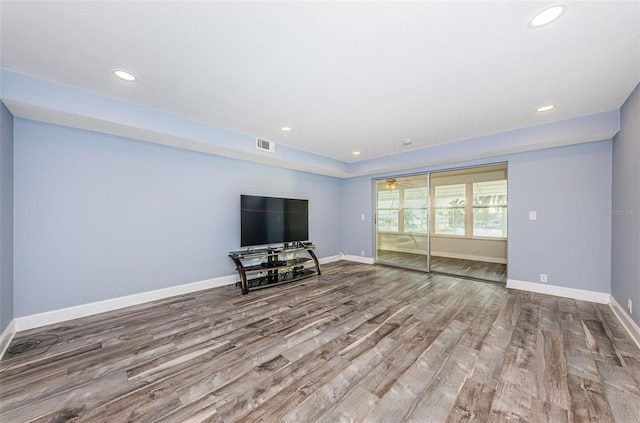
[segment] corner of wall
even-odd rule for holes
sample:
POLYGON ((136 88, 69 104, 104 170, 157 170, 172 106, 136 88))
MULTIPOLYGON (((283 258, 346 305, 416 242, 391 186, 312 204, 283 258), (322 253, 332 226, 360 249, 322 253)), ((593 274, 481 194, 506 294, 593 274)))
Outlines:
POLYGON ((1 101, 0 103, 0 331, 4 332, 11 327, 14 318, 13 291, 13 234, 14 220, 13 216, 14 202, 14 176, 14 139, 13 116, 1 101))
POLYGON ((16 333, 15 326, 15 320, 12 320, 0 335, 0 360, 1 360, 12 341, 16 333))
POLYGON ((607 293, 558 286, 510 279, 508 279, 506 286, 509 289, 513 289, 550 295, 567 298, 604 304, 609 304, 610 302, 611 294, 607 293))
POLYGON ((640 328, 631 318, 625 311, 621 305, 616 301, 615 297, 611 296, 610 306, 616 316, 623 326, 627 331, 638 347, 640 349, 640 328))
POLYGON ((640 327, 640 316, 637 312, 631 316, 617 301, 626 306, 628 299, 640 305, 640 267, 636 258, 640 255, 640 239, 638 235, 640 231, 640 123, 637 118, 640 111, 640 82, 635 87, 620 109, 620 131, 614 137, 612 149, 612 193, 610 213, 611 219, 611 292, 621 316, 625 319, 632 321, 635 328, 640 327))

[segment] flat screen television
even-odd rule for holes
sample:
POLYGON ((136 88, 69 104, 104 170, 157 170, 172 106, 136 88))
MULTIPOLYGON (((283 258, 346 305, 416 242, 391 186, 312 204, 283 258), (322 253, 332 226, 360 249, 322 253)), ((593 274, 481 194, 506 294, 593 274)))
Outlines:
POLYGON ((308 200, 241 195, 241 246, 255 246, 308 240, 308 200))

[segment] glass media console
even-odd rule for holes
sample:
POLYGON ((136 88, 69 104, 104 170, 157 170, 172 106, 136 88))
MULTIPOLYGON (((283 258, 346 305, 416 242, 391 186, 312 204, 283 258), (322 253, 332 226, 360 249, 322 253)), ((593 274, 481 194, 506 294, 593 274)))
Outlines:
POLYGON ((319 263, 317 258, 313 251, 316 247, 310 243, 292 243, 280 247, 258 248, 250 248, 243 250, 229 252, 229 256, 234 262, 240 277, 239 284, 244 295, 253 290, 295 281, 315 275, 321 275, 319 263), (304 265, 311 262, 315 263, 315 268, 304 265))

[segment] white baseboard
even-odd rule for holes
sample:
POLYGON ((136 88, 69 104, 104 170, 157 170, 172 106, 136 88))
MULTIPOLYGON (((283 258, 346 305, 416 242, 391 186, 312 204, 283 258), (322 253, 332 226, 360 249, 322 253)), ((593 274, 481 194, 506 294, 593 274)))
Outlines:
POLYGON ((427 254, 426 249, 416 249, 397 247, 390 247, 387 246, 383 247, 379 247, 378 250, 406 253, 426 256, 427 254))
POLYGON ((611 297, 609 305, 618 319, 625 328, 638 347, 640 349, 640 327, 636 323, 620 304, 617 301, 612 295, 611 297))
MULTIPOLYGON (((184 284, 156 290, 85 304, 16 318, 12 322, 12 333, 19 332, 88 316, 171 297, 226 285, 234 284, 239 281, 239 276, 236 274, 184 284)), ((318 259, 320 265, 348 258, 342 255, 336 255, 318 259)), ((365 259, 365 258, 353 256, 358 259, 365 259)), ((0 341, 4 341, 4 334, 0 341)))
POLYGON ((538 283, 522 281, 512 279, 508 279, 506 286, 509 289, 514 289, 545 294, 568 298, 605 304, 609 304, 611 296, 607 293, 570 288, 538 283))
POLYGON ((12 320, 7 326, 0 336, 0 360, 1 360, 9 346, 16 332, 15 325, 15 320, 12 320))
POLYGON ((444 252, 432 251, 431 254, 432 256, 449 258, 469 260, 486 262, 502 264, 507 264, 507 259, 498 257, 482 256, 470 254, 464 254, 444 252))
POLYGON ((342 257, 343 260, 353 261, 354 262, 366 264, 374 264, 374 259, 369 257, 365 257, 346 254, 343 254, 342 257))
POLYGON ((231 275, 217 278, 174 286, 166 288, 105 300, 36 314, 15 318, 15 331, 18 332, 61 322, 88 316, 153 301, 164 299, 170 297, 226 285, 233 284, 239 280, 239 275, 231 275))
POLYGON ((318 260, 320 264, 326 264, 334 262, 336 262, 343 259, 342 257, 344 256, 340 255, 335 255, 333 256, 326 257, 322 258, 319 258, 318 260))

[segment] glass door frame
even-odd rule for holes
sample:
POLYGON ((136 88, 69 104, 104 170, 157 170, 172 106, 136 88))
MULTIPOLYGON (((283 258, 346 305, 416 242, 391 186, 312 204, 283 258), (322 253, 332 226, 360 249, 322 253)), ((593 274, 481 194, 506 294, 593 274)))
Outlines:
MULTIPOLYGON (((475 247, 475 252, 478 253, 478 247, 483 251, 493 251, 485 257, 458 257, 458 259, 476 261, 489 264, 487 269, 473 267, 471 272, 460 269, 458 271, 439 267, 438 260, 436 260, 436 270, 432 269, 434 262, 433 257, 430 251, 430 269, 432 273, 502 284, 506 283, 508 264, 508 227, 509 203, 508 199, 509 185, 509 161, 502 161, 454 168, 434 170, 430 172, 430 196, 432 203, 432 222, 429 230, 431 248, 435 245, 439 252, 438 239, 451 237, 449 234, 438 233, 436 227, 438 216, 437 209, 443 207, 436 204, 438 196, 435 191, 438 186, 443 186, 461 184, 465 185, 465 205, 464 236, 454 236, 453 238, 464 242, 485 243, 475 247), (494 203, 476 203, 474 199, 476 194, 474 186, 493 181, 501 181, 503 178, 506 182, 506 203, 502 204, 494 203), (495 235, 495 230, 489 229, 490 234, 481 226, 476 227, 475 210, 479 208, 502 208, 505 212, 500 219, 503 226, 503 237, 495 235), (486 172, 504 172, 502 176, 497 178, 495 174, 490 178, 478 176, 486 172), (438 179, 443 176, 452 178, 447 184, 443 184, 438 179), (504 262, 500 260, 500 250, 504 250, 504 262), (464 175, 476 175, 472 179, 464 175), (504 248, 500 247, 497 243, 504 243, 504 248), (498 268, 491 268, 491 263, 495 264, 498 268), (499 261, 494 261, 488 257, 491 257, 499 261), (499 268, 500 265, 504 265, 503 269, 499 268), (475 229, 479 229, 478 234, 475 229)), ((468 244, 461 254, 472 255, 468 244)), ((444 254, 445 258, 450 257, 444 254)))
MULTIPOLYGON (((373 222, 374 226, 373 229, 374 261, 375 263, 425 272, 430 272, 431 262, 431 238, 430 229, 432 225, 430 186, 430 172, 421 172, 417 173, 390 176, 375 178, 372 180, 373 200, 373 222), (426 177, 427 223, 427 230, 424 234, 426 241, 425 255, 426 257, 426 268, 423 267, 391 262, 390 261, 380 260, 378 252, 379 250, 379 230, 378 221, 379 217, 378 184, 382 181, 386 182, 391 179, 396 180, 400 180, 414 177, 426 177)), ((403 212, 404 207, 398 207, 399 213, 403 212)))

